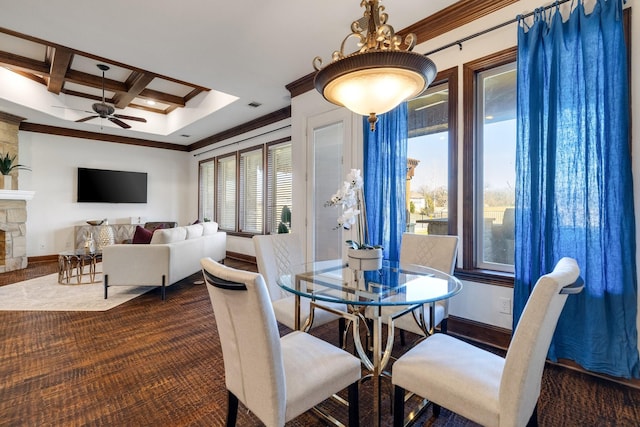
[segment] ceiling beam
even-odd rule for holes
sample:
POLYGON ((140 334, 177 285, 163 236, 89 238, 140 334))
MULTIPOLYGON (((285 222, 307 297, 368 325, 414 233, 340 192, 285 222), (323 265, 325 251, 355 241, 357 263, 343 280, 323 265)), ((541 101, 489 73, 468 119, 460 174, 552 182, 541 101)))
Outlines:
POLYGON ((21 56, 4 51, 0 51, 0 64, 7 66, 13 69, 34 73, 44 76, 49 76, 49 67, 47 63, 29 58, 21 56))
POLYGON ((49 82, 47 86, 48 91, 55 94, 59 94, 64 84, 66 73, 73 57, 73 52, 69 49, 62 47, 56 47, 51 59, 49 82))
POLYGON ((139 95, 141 98, 145 98, 154 100, 163 103, 170 104, 181 107, 185 107, 185 103, 184 98, 178 96, 169 94, 157 91, 150 89, 144 89, 139 95))
POLYGON ((130 104, 151 82, 156 77, 155 74, 142 72, 133 71, 125 83, 128 88, 127 92, 121 92, 115 95, 113 99, 116 108, 124 108, 130 104))
MULTIPOLYGON (((66 74, 66 81, 93 88, 102 89, 103 80, 102 77, 74 70, 69 70, 66 74)), ((125 83, 105 78, 104 81, 104 89, 113 92, 126 92, 127 90, 125 83)))

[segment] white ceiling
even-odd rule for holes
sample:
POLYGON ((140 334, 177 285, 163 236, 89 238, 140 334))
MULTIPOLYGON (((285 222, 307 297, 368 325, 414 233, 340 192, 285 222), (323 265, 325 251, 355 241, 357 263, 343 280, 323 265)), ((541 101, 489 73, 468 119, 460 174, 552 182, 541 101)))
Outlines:
MULTIPOLYGON (((107 122, 101 130, 100 120, 82 123, 74 123, 78 116, 63 113, 52 105, 86 108, 89 104, 86 99, 48 93, 45 87, 31 82, 25 83, 23 92, 14 92, 15 83, 10 90, 2 86, 2 80, 8 81, 8 70, 0 68, 0 111, 27 118, 27 122, 134 137, 186 145, 288 106, 291 100, 286 85, 313 72, 312 59, 319 55, 326 63, 348 33, 352 22, 362 16, 364 9, 360 7, 360 0, 266 0, 258 1, 182 0, 161 0, 150 2, 119 0, 99 2, 80 0, 61 0, 44 2, 40 0, 3 1, 0 27, 172 78, 212 89, 211 98, 204 100, 200 96, 187 103, 187 108, 177 110, 167 115, 127 110, 122 113, 147 117, 148 123, 137 123, 129 130, 120 129, 107 122), (220 109, 220 102, 238 99, 220 109), (249 102, 262 103, 259 108, 248 107, 249 102), (32 90, 44 92, 27 94, 23 93, 32 90)), ((390 24, 398 31, 453 4, 457 0, 383 0, 390 24)))

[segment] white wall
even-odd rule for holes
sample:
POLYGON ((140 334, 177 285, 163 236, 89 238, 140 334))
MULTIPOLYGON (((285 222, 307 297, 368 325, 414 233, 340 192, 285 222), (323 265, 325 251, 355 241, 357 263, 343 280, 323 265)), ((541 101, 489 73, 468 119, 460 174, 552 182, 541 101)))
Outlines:
POLYGON ((197 181, 192 179, 188 160, 189 154, 185 152, 95 141, 19 131, 19 163, 30 166, 33 171, 19 171, 19 189, 35 191, 35 197, 27 203, 27 253, 29 257, 49 255, 74 248, 74 225, 84 225, 86 220, 107 218, 110 223, 128 223, 131 216, 140 216, 149 221, 177 221, 181 226, 197 219, 197 181), (144 172, 148 173, 148 203, 142 204, 76 203, 77 167, 144 172))

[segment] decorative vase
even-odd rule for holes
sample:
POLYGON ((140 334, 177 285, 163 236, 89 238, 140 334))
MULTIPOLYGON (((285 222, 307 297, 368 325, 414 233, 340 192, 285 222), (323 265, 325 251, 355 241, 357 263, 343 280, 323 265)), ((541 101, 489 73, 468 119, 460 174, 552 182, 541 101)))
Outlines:
POLYGON ((6 190, 11 190, 12 188, 12 176, 10 175, 2 175, 3 180, 2 184, 3 186, 2 188, 6 190))
POLYGON ((93 237, 93 233, 87 230, 84 234, 84 249, 86 253, 94 253, 95 251, 95 241, 93 237))
POLYGON ((354 270, 364 271, 377 270, 382 268, 383 251, 381 248, 369 249, 358 249, 348 248, 348 263, 350 268, 354 270))
POLYGON ((105 219, 103 223, 100 228, 99 236, 98 241, 98 249, 101 250, 106 246, 114 244, 114 236, 113 229, 109 225, 107 220, 105 219))

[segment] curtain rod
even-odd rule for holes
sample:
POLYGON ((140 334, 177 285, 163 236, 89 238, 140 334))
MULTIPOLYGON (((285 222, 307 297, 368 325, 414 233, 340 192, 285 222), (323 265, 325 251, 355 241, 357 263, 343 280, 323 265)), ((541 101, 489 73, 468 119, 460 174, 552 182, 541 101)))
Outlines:
POLYGON ((225 147, 243 142, 262 136, 281 130, 292 126, 290 124, 268 131, 249 137, 220 146, 215 147, 199 153, 192 155, 196 157, 225 147))
MULTIPOLYGON (((488 33, 506 26, 517 22, 522 19, 532 16, 538 12, 534 11, 528 13, 524 15, 519 15, 512 19, 476 33, 453 42, 431 51, 422 55, 427 56, 454 46, 459 46, 460 50, 462 49, 462 43, 470 40, 477 37, 488 33)), ((556 7, 560 5, 569 1, 575 1, 573 0, 559 0, 551 4, 540 8, 545 11, 551 8, 556 7)))

